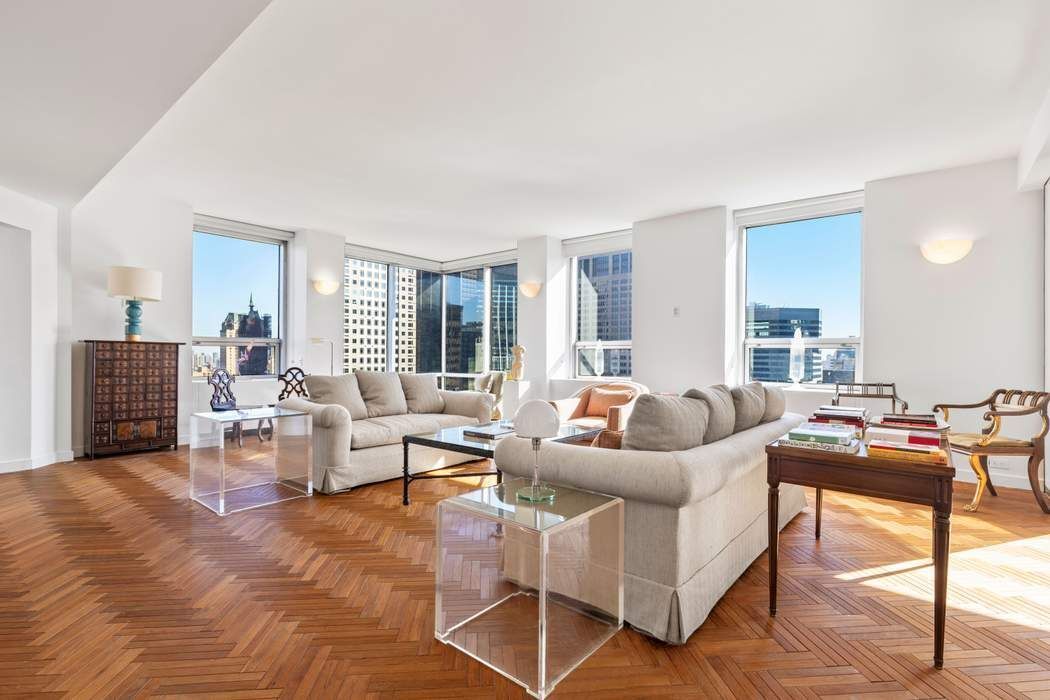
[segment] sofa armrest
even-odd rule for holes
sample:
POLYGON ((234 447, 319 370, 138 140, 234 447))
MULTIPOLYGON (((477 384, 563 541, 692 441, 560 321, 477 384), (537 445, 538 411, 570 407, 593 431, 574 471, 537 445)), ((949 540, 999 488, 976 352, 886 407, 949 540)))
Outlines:
POLYGON ((634 399, 626 404, 614 406, 610 406, 607 418, 607 429, 613 431, 621 432, 625 430, 627 423, 635 404, 634 399))
POLYGON ((340 405, 319 404, 300 397, 290 397, 277 402, 278 407, 307 412, 312 417, 313 471, 314 488, 324 490, 324 479, 328 469, 346 466, 350 459, 352 421, 348 410, 340 405))
POLYGON ((479 423, 488 423, 492 421, 492 415, 495 402, 495 397, 491 394, 485 392, 471 391, 447 391, 443 390, 439 391, 445 402, 444 414, 458 415, 476 418, 479 423))
POLYGON ((320 404, 301 397, 289 397, 278 402, 277 407, 305 412, 311 416, 313 428, 329 429, 347 426, 348 430, 352 422, 348 411, 343 406, 336 404, 320 404))
POLYGON ((579 417, 578 413, 581 407, 581 399, 578 397, 569 397, 563 399, 548 401, 554 407, 558 414, 561 421, 564 422, 579 417))

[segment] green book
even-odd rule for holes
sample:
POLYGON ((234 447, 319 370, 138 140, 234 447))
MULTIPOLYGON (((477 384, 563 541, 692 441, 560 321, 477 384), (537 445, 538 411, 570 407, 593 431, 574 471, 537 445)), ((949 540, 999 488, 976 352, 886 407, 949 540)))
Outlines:
POLYGON ((851 426, 843 426, 843 430, 822 427, 818 428, 803 425, 788 432, 789 439, 804 442, 816 442, 830 444, 850 444, 855 432, 851 426))

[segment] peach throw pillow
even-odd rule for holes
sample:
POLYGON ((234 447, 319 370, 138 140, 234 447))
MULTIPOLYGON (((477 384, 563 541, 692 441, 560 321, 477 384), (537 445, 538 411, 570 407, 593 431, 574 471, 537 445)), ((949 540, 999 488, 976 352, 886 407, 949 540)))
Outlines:
POLYGON ((624 389, 612 390, 599 387, 594 387, 590 392, 585 415, 595 417, 607 417, 609 410, 612 406, 624 405, 630 402, 634 395, 632 391, 624 389))

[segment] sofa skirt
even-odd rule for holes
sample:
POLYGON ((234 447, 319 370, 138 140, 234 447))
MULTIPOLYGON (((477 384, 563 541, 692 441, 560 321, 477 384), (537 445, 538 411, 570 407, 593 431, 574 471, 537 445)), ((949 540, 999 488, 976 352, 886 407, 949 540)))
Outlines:
MULTIPOLYGON (((628 573, 624 574, 625 619, 631 626, 648 635, 672 644, 684 644, 693 632, 701 626, 719 600, 757 558, 766 551, 768 545, 767 522, 767 511, 763 510, 760 515, 753 520, 716 555, 680 586, 674 587, 628 573)), ((806 507, 805 490, 797 485, 780 484, 779 526, 781 530, 806 507)))
MULTIPOLYGON (((403 444, 397 443, 351 451, 349 465, 324 469, 322 475, 315 474, 314 488, 324 493, 329 494, 347 490, 360 485, 399 478, 403 476, 403 444)), ((452 466, 479 459, 475 456, 418 445, 411 445, 409 451, 409 467, 412 474, 452 466)))

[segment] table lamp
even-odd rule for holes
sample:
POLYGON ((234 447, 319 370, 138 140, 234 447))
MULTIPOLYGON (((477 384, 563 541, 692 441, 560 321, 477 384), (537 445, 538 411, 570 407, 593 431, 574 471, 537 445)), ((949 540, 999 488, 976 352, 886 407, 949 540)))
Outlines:
POLYGON ((548 486, 541 484, 539 480, 539 452, 542 439, 556 437, 560 427, 560 420, 557 412, 549 402, 534 398, 522 404, 514 417, 514 428, 517 436, 531 439, 534 458, 534 467, 531 485, 519 488, 516 494, 518 499, 534 502, 550 502, 554 500, 555 490, 548 486))
POLYGON ((135 267, 115 266, 109 268, 107 288, 110 296, 124 299, 126 318, 126 341, 136 342, 141 340, 142 301, 161 301, 162 277, 161 271, 135 267))

